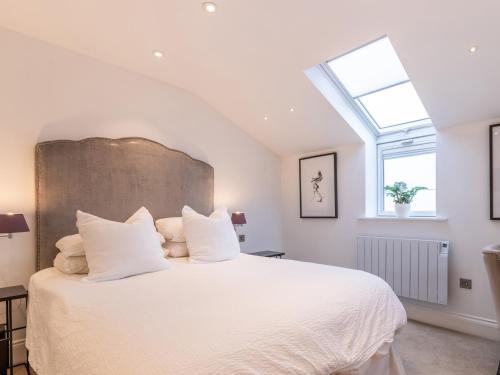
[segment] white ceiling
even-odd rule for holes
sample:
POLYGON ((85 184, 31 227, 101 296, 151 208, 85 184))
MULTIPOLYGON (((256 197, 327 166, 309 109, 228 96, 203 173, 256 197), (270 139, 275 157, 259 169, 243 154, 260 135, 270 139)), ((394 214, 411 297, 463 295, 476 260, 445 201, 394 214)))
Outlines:
POLYGON ((216 14, 208 14, 201 9, 201 0, 94 0, 78 1, 56 0, 3 0, 0 4, 0 25, 131 70, 177 85, 197 94, 251 135, 280 155, 322 149, 359 141, 356 135, 312 85, 303 73, 305 69, 350 50, 385 34, 389 36, 437 128, 500 117, 500 2, 496 0, 378 0, 348 0, 344 1, 324 0, 219 0, 216 14), (163 50, 164 57, 161 61, 152 56, 152 50, 163 50), (468 52, 471 45, 479 45, 478 51, 473 56, 468 52))

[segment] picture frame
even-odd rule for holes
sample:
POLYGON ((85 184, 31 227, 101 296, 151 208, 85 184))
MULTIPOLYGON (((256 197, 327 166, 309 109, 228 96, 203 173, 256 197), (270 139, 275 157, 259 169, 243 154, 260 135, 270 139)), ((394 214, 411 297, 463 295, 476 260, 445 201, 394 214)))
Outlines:
POLYGON ((299 159, 299 183, 300 205, 300 218, 338 218, 337 170, 337 152, 333 152, 305 157, 299 159))
POLYGON ((500 220, 500 124, 493 124, 489 126, 489 155, 490 199, 490 220, 500 220))

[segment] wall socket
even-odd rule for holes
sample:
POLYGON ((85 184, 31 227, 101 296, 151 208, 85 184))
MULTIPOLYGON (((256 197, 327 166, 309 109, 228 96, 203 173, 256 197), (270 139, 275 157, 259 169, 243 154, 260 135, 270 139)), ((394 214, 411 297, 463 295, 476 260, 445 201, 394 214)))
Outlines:
POLYGON ((468 289, 472 289, 472 281, 470 279, 466 279, 460 278, 460 288, 468 289))
POLYGON ((237 237, 239 238, 239 242, 241 243, 246 241, 246 236, 243 234, 241 234, 237 237))

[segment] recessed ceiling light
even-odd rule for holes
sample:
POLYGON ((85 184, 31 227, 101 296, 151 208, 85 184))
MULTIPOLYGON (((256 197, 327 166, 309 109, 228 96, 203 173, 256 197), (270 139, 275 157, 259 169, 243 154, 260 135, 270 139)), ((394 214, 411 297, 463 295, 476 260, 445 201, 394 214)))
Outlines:
POLYGON ((153 54, 156 58, 163 58, 163 53, 160 51, 154 51, 153 54))
POLYGON ((266 114, 264 117, 265 122, 266 121, 268 120, 268 116, 266 114))
POLYGON ((204 2, 202 5, 203 9, 207 12, 210 13, 214 13, 216 10, 216 4, 212 2, 204 2))
POLYGON ((478 48, 477 46, 471 46, 469 50, 472 55, 474 53, 477 52, 478 48))
POLYGON ((290 109, 290 112, 294 112, 294 108, 292 106, 290 109))

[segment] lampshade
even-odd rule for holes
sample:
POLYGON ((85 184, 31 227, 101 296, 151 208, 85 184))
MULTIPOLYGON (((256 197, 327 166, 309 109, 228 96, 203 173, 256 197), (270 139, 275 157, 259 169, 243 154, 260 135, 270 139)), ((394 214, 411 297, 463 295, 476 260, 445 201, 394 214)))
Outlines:
POLYGON ((241 225, 246 224, 246 220, 245 215, 243 212, 234 212, 233 214, 232 212, 231 220, 234 226, 235 225, 241 225))
POLYGON ((0 233, 7 234, 26 232, 29 232, 29 228, 27 224, 23 214, 0 214, 0 233))

